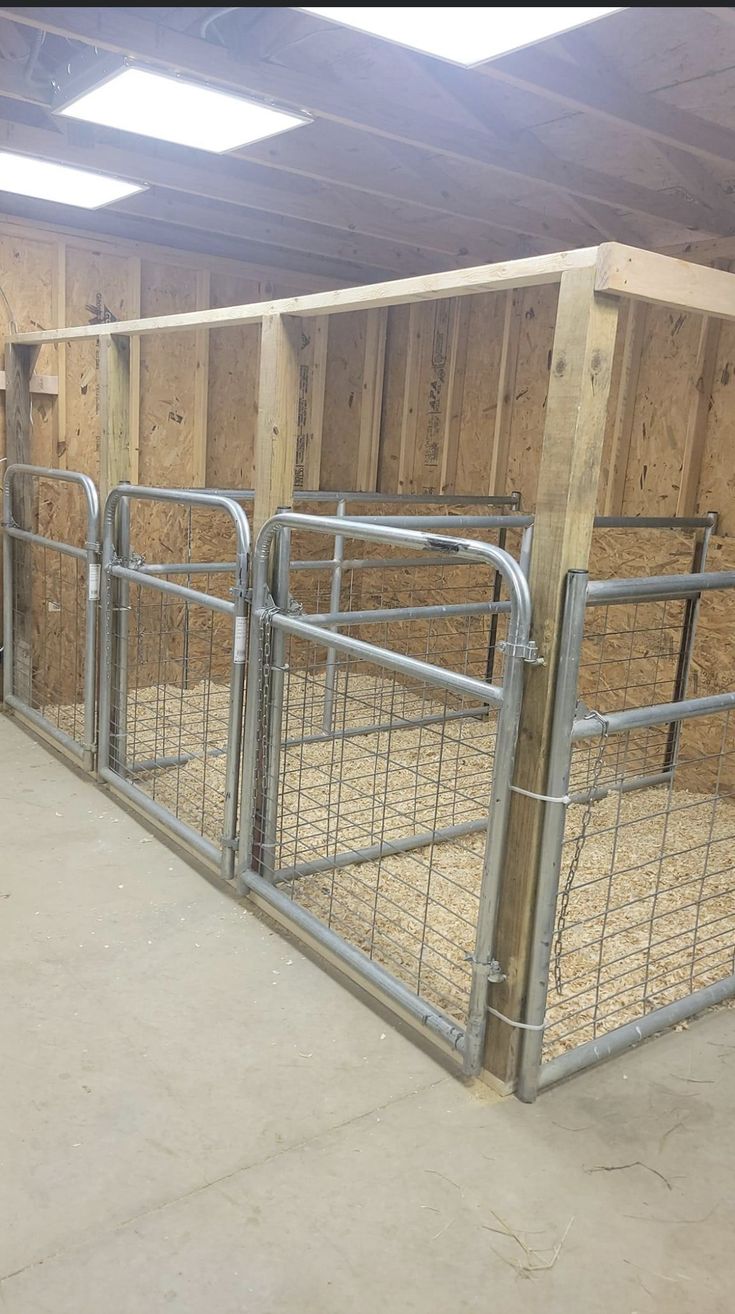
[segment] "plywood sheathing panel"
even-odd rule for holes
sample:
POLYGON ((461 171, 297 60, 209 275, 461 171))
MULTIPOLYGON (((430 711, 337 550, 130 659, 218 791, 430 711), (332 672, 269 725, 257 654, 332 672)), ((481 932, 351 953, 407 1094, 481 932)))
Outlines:
POLYGON ((713 388, 706 432, 699 492, 699 510, 717 510, 720 514, 718 533, 730 536, 735 535, 735 324, 722 324, 717 361, 715 366, 713 388))
MULTIPOLYGON (((52 244, 45 242, 25 242, 0 234, 0 286, 4 295, 0 297, 0 350, 4 359, 5 340, 11 317, 19 329, 33 329, 53 326, 55 267, 55 252, 52 244)), ((35 463, 52 464, 52 421, 54 400, 52 396, 34 395, 33 403, 32 459, 35 463)), ((56 374, 54 349, 44 348, 38 355, 35 369, 37 373, 56 374)), ((5 423, 4 406, 0 406, 0 454, 5 456, 5 423)))
POLYGON ((523 296, 518 360, 512 406, 506 488, 492 491, 520 490, 524 508, 534 507, 537 488, 558 293, 555 286, 528 288, 523 296))
MULTIPOLYGON (((210 331, 207 467, 207 483, 212 487, 236 487, 251 488, 253 484, 255 428, 257 417, 257 388, 260 331, 258 326, 245 326, 210 331)), ((218 307, 241 302, 247 303, 263 294, 262 285, 250 280, 238 280, 214 274, 211 280, 211 306, 218 307)))
POLYGON ((647 335, 640 367, 623 504, 626 514, 676 515, 680 487, 688 409, 692 401, 692 363, 696 355, 701 317, 673 310, 652 308, 647 319, 647 335))
MULTIPOLYGON (((99 340, 67 343, 66 354, 67 383, 66 400, 66 433, 59 435, 60 452, 67 468, 82 471, 99 480, 100 402, 99 340)), ((129 264, 127 259, 107 252, 69 246, 66 255, 65 315, 67 324, 85 324, 124 319, 131 311, 129 264)))
POLYGON ((329 345, 327 357, 321 457, 321 486, 326 489, 349 489, 355 487, 360 429, 360 417, 367 323, 365 312, 351 312, 335 317, 340 321, 330 326, 329 345))

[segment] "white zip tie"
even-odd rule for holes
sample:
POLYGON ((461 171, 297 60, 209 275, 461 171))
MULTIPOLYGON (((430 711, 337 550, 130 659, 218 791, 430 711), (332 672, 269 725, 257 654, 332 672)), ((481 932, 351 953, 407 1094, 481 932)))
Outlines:
POLYGON ((510 788, 512 792, 540 801, 568 805, 571 801, 571 795, 567 795, 556 797, 533 792, 511 784, 510 788))
POLYGON ((488 1006, 487 1011, 497 1018, 503 1021, 514 1028, 530 1031, 543 1031, 546 1026, 546 1019, 540 1024, 531 1024, 518 1021, 508 1017, 493 1007, 488 1006))

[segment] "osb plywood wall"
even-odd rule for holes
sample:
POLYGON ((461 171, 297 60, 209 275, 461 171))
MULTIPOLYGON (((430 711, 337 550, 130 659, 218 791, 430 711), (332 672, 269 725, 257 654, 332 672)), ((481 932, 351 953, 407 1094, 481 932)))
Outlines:
MULTIPOLYGON (((303 357, 295 485, 413 493, 521 491, 525 509, 534 507, 556 307, 554 286, 306 320, 309 343, 303 357)), ((735 326, 703 325, 702 317, 648 306, 622 312, 600 494, 600 511, 669 514, 718 509, 722 535, 735 535, 735 471, 730 454, 735 436, 735 326)), ((11 310, 19 329, 160 314, 257 300, 306 290, 300 275, 271 277, 224 262, 76 237, 0 223, 0 335, 11 310)), ((133 406, 133 472, 141 482, 175 485, 252 486, 259 334, 255 327, 145 337, 134 345, 133 371, 139 373, 138 407, 133 406)), ((36 372, 59 377, 59 395, 34 397, 34 460, 99 474, 99 379, 97 343, 84 341, 42 351, 36 372)))
MULTIPOLYGON (((521 493, 524 509, 534 509, 556 309, 556 288, 544 287, 304 321, 295 486, 396 492, 521 493)), ((735 325, 708 324, 701 316, 645 306, 622 309, 599 499, 601 513, 670 514, 718 510, 721 524, 709 558, 713 568, 735 566, 735 325)), ((245 302, 309 290, 298 276, 270 277, 230 264, 8 224, 0 227, 2 311, 24 329, 166 313, 245 302)), ((259 329, 246 327, 147 337, 132 346, 135 401, 131 430, 132 470, 140 482, 169 485, 252 486, 259 344, 259 329)), ((58 377, 58 395, 34 396, 33 459, 39 463, 99 473, 99 392, 98 345, 89 341, 42 352, 36 372, 58 377)), ((734 685, 735 669, 722 675, 735 615, 728 599, 708 600, 703 609, 694 679, 696 693, 734 685)), ((597 574, 643 573, 651 569, 651 545, 630 535, 609 561, 598 553, 597 574)), ((146 548, 159 559, 177 555, 184 546, 170 516, 153 514, 147 520, 146 548)), ((68 500, 54 497, 38 509, 42 529, 70 516, 68 500)))

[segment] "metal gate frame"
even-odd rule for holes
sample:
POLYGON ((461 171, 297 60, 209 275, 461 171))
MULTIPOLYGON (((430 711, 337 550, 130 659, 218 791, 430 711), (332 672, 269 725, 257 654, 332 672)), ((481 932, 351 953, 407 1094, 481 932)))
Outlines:
POLYGON ((229 881, 234 875, 237 834, 238 787, 247 651, 247 597, 250 542, 249 524, 241 506, 231 498, 212 493, 119 484, 110 492, 104 510, 100 615, 99 778, 130 803, 151 817, 160 827, 187 845, 229 881), (111 748, 116 735, 124 739, 127 698, 126 656, 116 652, 113 618, 116 604, 114 592, 118 588, 122 638, 125 642, 127 598, 132 584, 232 617, 232 639, 225 776, 225 811, 221 845, 215 844, 139 789, 112 767, 111 748), (231 517, 236 535, 236 558, 233 569, 232 602, 162 578, 166 573, 213 573, 221 563, 169 563, 151 566, 130 557, 129 514, 131 501, 174 503, 182 507, 219 509, 231 517))
MULTIPOLYGON (((257 895, 269 909, 302 932, 429 1033, 462 1057, 465 1074, 476 1075, 482 1066, 489 982, 499 970, 494 956, 494 933, 521 703, 524 661, 536 660, 535 646, 529 640, 531 612, 528 583, 517 561, 501 548, 465 539, 332 517, 280 513, 264 525, 255 544, 243 761, 238 878, 242 893, 257 895), (495 755, 486 826, 487 833, 466 1027, 461 1026, 303 908, 296 905, 274 883, 273 874, 254 869, 255 800, 258 771, 259 730, 264 730, 270 750, 279 743, 283 677, 283 641, 286 633, 308 639, 330 650, 360 656, 379 666, 415 677, 449 691, 474 697, 499 711, 495 755), (330 630, 288 614, 289 536, 292 528, 442 554, 451 553, 454 561, 483 563, 502 575, 510 597, 503 686, 462 675, 330 630), (263 690, 264 648, 274 646, 273 677, 263 690), (269 564, 274 546, 274 598, 268 588, 269 564)), ((267 791, 262 819, 267 853, 270 835, 275 838, 278 753, 267 753, 267 791)))
POLYGON ((82 764, 85 771, 94 772, 96 743, 97 634, 97 610, 100 580, 100 515, 97 489, 91 477, 78 472, 14 463, 7 467, 4 478, 2 527, 4 532, 3 592, 3 696, 5 704, 32 727, 53 740, 82 764), (15 579, 13 545, 16 540, 45 548, 83 561, 86 565, 85 578, 86 588, 83 678, 83 738, 81 743, 54 724, 14 692, 14 677, 17 653, 14 631, 13 603, 15 579), (86 540, 83 546, 47 538, 17 524, 13 514, 13 492, 16 479, 46 479, 82 488, 86 507, 86 540))
POLYGON ((661 771, 649 776, 635 776, 617 786, 622 789, 641 789, 662 784, 674 774, 681 725, 686 721, 735 709, 735 692, 692 698, 686 698, 686 675, 690 661, 699 600, 703 592, 735 589, 735 571, 729 571, 590 582, 586 571, 573 571, 567 576, 541 851, 523 1039, 517 1093, 524 1102, 534 1102, 538 1092, 605 1059, 621 1053, 645 1039, 735 995, 735 974, 726 977, 543 1062, 543 1041, 567 808, 570 803, 603 797, 617 787, 593 788, 571 797, 568 793, 574 743, 658 725, 670 726, 665 758, 661 771), (680 600, 687 603, 685 626, 686 667, 677 671, 675 701, 607 713, 589 713, 577 703, 578 679, 587 606, 680 600))

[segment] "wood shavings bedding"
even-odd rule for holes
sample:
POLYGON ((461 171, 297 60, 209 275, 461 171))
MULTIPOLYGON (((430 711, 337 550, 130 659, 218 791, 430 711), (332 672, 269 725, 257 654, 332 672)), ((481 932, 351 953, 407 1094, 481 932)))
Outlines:
MULTIPOLYGON (((729 797, 661 787, 608 797, 595 804, 570 894, 562 940, 560 993, 552 976, 548 1000, 545 1057, 551 1057, 732 973, 735 914, 735 802, 729 797)), ((284 750, 281 789, 281 845, 279 867, 430 829, 482 817, 492 770, 494 719, 473 717, 436 726, 316 743, 284 750)), ((457 1020, 464 1021, 469 991, 468 955, 473 950, 485 837, 479 833, 370 861, 307 875, 282 886, 295 900, 457 1020)), ((215 841, 221 834, 228 688, 204 683, 184 692, 176 686, 131 692, 128 750, 139 763, 155 756, 197 754, 188 762, 135 775, 138 786, 215 841)), ((370 676, 356 676, 352 721, 380 711, 380 701, 370 676)), ((322 712, 293 704, 284 721, 284 737, 311 733, 322 712)), ((582 808, 569 808, 561 879, 567 874, 582 808)), ((406 699, 401 715, 427 713, 426 703, 406 699)), ((71 709, 59 709, 59 723, 74 719, 71 709)))

